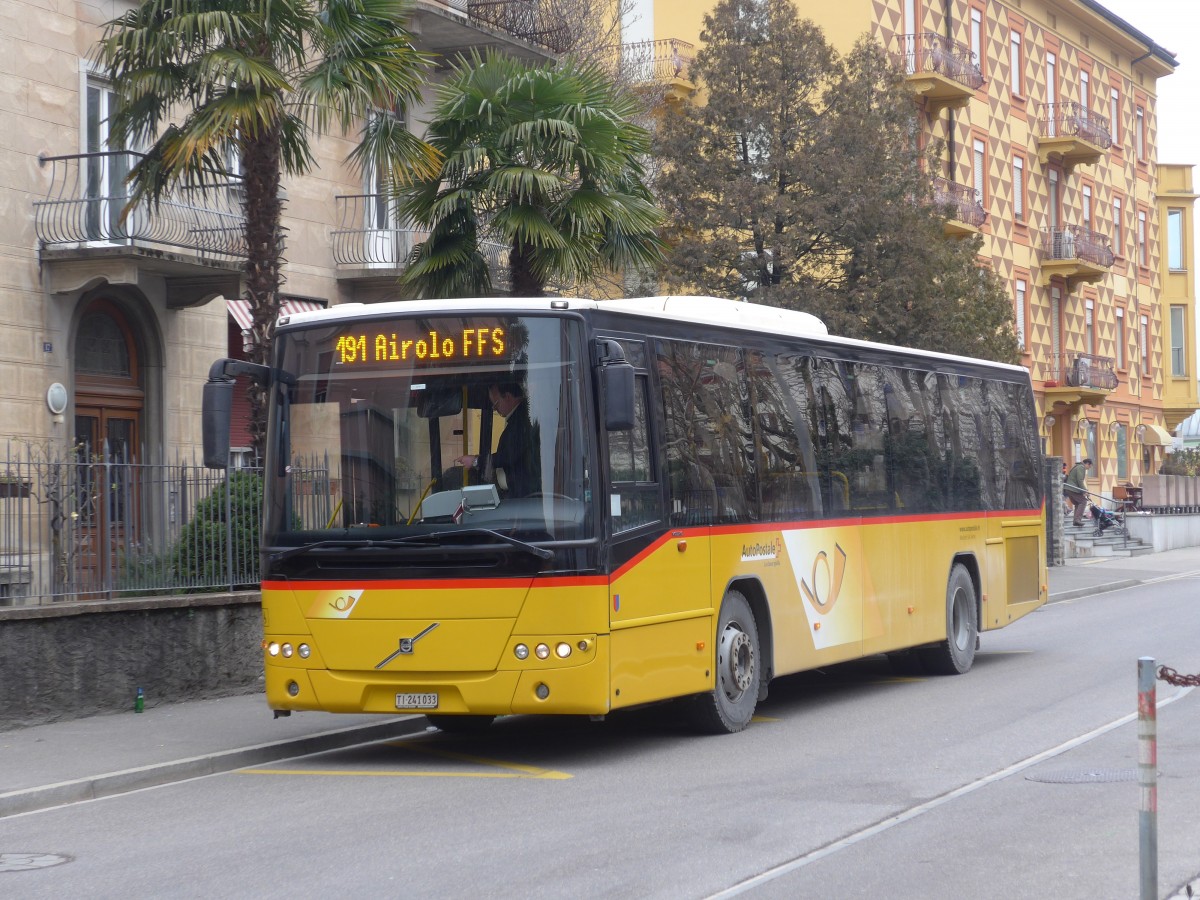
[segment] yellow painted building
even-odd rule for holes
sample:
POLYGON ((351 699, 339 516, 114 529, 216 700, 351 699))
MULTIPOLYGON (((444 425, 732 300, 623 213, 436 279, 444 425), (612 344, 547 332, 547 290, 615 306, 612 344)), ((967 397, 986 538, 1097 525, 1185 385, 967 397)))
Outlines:
MULTIPOLYGON (((1176 57, 1093 0, 851 0, 830 5, 796 0, 800 14, 822 26, 833 44, 844 51, 862 34, 870 33, 901 63, 917 98, 924 140, 945 145, 934 176, 935 194, 959 210, 946 227, 947 235, 982 234, 982 260, 1010 285, 1024 361, 1033 376, 1047 452, 1073 461, 1087 455, 1096 459, 1092 488, 1105 490, 1155 469, 1170 438, 1166 428, 1195 408, 1194 289, 1187 255, 1179 272, 1164 263, 1167 209, 1179 209, 1184 234, 1190 234, 1192 202, 1189 167, 1158 166, 1156 81, 1174 72, 1176 57), (1183 376, 1171 376, 1170 316, 1182 314, 1184 318, 1183 376)), ((689 54, 699 42, 703 15, 712 6, 688 0, 635 0, 631 17, 639 40, 653 40, 662 52, 689 54)), ((686 65, 666 72, 675 94, 686 81, 686 65)))
POLYGON ((1195 300, 1194 203, 1198 195, 1194 192, 1191 165, 1161 164, 1159 168, 1158 199, 1158 218, 1162 224, 1164 249, 1160 257, 1162 288, 1162 320, 1165 326, 1165 345, 1163 400, 1163 410, 1166 428, 1173 433, 1177 425, 1195 412, 1200 403, 1197 386, 1195 300))

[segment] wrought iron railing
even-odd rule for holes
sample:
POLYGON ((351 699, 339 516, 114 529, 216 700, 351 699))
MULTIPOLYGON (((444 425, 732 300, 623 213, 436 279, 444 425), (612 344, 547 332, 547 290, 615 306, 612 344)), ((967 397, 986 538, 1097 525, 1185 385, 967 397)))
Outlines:
POLYGON ((1042 249, 1044 258, 1052 260, 1078 260, 1108 268, 1114 264, 1115 258, 1112 250, 1109 236, 1078 225, 1047 227, 1043 231, 1043 244, 1042 249))
POLYGON ((570 47, 570 31, 564 19, 551 5, 540 0, 468 0, 468 12, 472 21, 507 33, 556 53, 565 53, 570 47))
POLYGON ((174 247, 233 260, 246 257, 240 180, 173 189, 156 204, 140 203, 125 211, 129 198, 124 178, 142 155, 126 151, 108 151, 39 158, 40 165, 52 165, 51 183, 46 199, 34 202, 35 230, 42 247, 118 244, 174 247))
POLYGON ((688 70, 694 57, 694 44, 678 39, 664 39, 626 43, 621 46, 620 72, 623 76, 634 83, 666 82, 678 78, 688 79, 688 70))
POLYGON ((1040 361, 1040 375, 1047 382, 1047 386, 1083 387, 1104 390, 1115 390, 1119 381, 1112 358, 1082 353, 1061 353, 1056 355, 1052 354, 1040 361))
POLYGON ((1074 101, 1042 104, 1039 116, 1040 137, 1045 138, 1068 137, 1078 137, 1104 149, 1110 148, 1112 144, 1110 124, 1108 117, 1091 111, 1074 101))
POLYGON ((932 72, 945 76, 973 90, 980 88, 984 82, 980 66, 969 47, 938 34, 926 32, 900 35, 899 62, 906 74, 912 75, 932 72))
POLYGON ((261 478, 256 470, 244 469, 227 475, 184 460, 147 462, 128 453, 82 447, 63 453, 9 445, 0 460, 0 605, 38 605, 56 601, 101 599, 256 587, 259 580, 258 524, 261 513, 261 478))
POLYGON ((951 215, 954 220, 963 222, 977 228, 982 226, 986 220, 987 214, 973 187, 955 183, 943 177, 935 177, 933 181, 934 199, 937 205, 951 207, 951 215))
MULTIPOLYGON (((368 269, 379 270, 381 274, 399 274, 406 269, 416 246, 428 237, 428 231, 414 223, 397 221, 386 194, 337 195, 335 201, 339 210, 339 226, 332 234, 333 256, 338 268, 358 270, 368 269)), ((493 286, 507 291, 509 282, 509 252, 507 246, 494 241, 485 240, 480 243, 480 250, 488 264, 493 286)))

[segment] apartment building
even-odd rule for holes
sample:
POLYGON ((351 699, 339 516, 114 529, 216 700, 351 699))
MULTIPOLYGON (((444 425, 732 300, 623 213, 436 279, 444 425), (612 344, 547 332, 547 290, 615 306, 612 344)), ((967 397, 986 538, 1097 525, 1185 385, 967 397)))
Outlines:
MULTIPOLYGON (((22 596, 100 597, 140 582, 135 565, 160 566, 192 509, 214 486, 192 462, 199 456, 201 387, 215 359, 243 353, 249 315, 239 297, 244 248, 238 179, 216 191, 174 191, 156 207, 139 207, 123 218, 125 176, 136 158, 135 149, 111 145, 106 122, 117 96, 88 61, 105 24, 136 5, 128 0, 83 0, 77 3, 11 0, 0 20, 1 82, 0 225, 0 455, 0 606, 22 596)), ((369 172, 362 178, 344 163, 356 137, 331 134, 315 143, 317 164, 307 177, 285 181, 285 310, 388 298, 417 235, 398 219, 369 172)), ((448 61, 468 51, 492 48, 523 59, 550 60, 563 49, 564 29, 522 0, 415 0, 410 25, 417 48, 437 58, 423 102, 406 112, 417 131, 448 61)), ((153 585, 168 584, 162 571, 149 575, 153 585)))
MULTIPOLYGON (((1046 451, 1072 461, 1088 456, 1096 460, 1092 489, 1105 489, 1154 469, 1172 440, 1167 429, 1195 405, 1194 395, 1179 393, 1188 378, 1195 389, 1193 333, 1194 291, 1188 254, 1192 204, 1190 166, 1161 167, 1157 158, 1156 81, 1173 73, 1177 59, 1149 37, 1093 0, 852 0, 833 5, 795 0, 800 15, 819 24, 836 47, 845 51, 865 32, 877 39, 901 64, 919 105, 923 141, 944 148, 932 176, 936 197, 957 210, 945 227, 947 236, 982 234, 981 261, 1010 285, 1023 363, 1030 369, 1042 417, 1046 451), (1177 222, 1181 255, 1164 261, 1171 224, 1177 222)), ((638 37, 660 48, 690 48, 699 42, 703 13, 713 5, 682 0, 637 0, 629 18, 638 37)), ((670 96, 678 95, 687 71, 667 73, 670 96)))

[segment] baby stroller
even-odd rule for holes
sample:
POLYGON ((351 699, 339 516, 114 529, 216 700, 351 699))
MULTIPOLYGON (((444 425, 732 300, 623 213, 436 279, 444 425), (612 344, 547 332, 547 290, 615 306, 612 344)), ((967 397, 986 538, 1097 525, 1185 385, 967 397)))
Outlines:
POLYGON ((1123 525, 1123 514, 1117 511, 1107 510, 1100 507, 1093 503, 1089 504, 1090 514, 1095 522, 1095 534, 1102 535, 1109 529, 1118 526, 1123 525))

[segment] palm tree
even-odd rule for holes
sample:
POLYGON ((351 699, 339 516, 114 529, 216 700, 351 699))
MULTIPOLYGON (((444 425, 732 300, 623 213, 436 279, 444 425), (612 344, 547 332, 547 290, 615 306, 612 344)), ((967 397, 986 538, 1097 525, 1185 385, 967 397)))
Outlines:
MULTIPOLYGON (((374 111, 403 109, 419 98, 429 60, 412 48, 412 37, 404 27, 410 0, 145 0, 138 7, 107 23, 94 56, 121 100, 109 124, 113 146, 149 147, 129 174, 130 199, 125 212, 142 202, 153 204, 179 183, 210 188, 229 179, 229 155, 236 156, 242 180, 246 254, 244 291, 253 314, 254 362, 267 363, 279 301, 284 244, 280 187, 282 177, 304 175, 316 163, 311 142, 336 124, 344 135, 361 126, 363 136, 347 160, 358 172, 370 166, 398 184, 412 175, 427 177, 437 169, 437 153, 403 127, 395 116, 371 115, 374 111)), ((252 433, 260 455, 265 421, 263 396, 252 392, 252 433)))
POLYGON ((459 62, 441 88, 426 138, 443 158, 441 172, 399 190, 403 213, 428 230, 429 238, 416 248, 404 279, 420 294, 433 297, 487 296, 493 288, 481 245, 489 240, 508 248, 512 294, 519 296, 541 296, 549 282, 580 283, 606 270, 654 266, 663 249, 656 232, 661 218, 643 178, 642 158, 649 150, 649 133, 629 121, 637 109, 594 64, 568 62, 560 68, 528 63, 491 53, 459 62))

